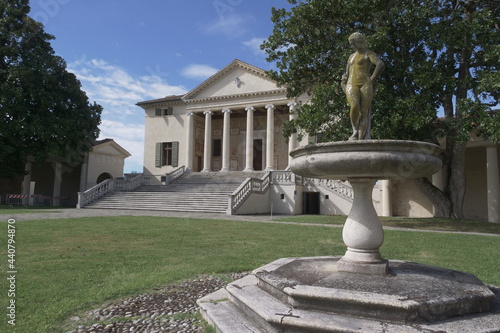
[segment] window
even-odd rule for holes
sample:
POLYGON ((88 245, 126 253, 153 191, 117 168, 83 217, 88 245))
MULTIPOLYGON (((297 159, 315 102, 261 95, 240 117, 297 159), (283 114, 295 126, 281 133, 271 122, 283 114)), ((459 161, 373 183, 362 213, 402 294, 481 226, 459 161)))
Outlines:
POLYGON ((156 143, 155 166, 159 168, 164 166, 168 166, 177 167, 178 165, 179 142, 162 142, 160 143, 156 143))
POLYGON ((167 165, 172 165, 172 143, 170 142, 166 143, 163 143, 162 150, 163 148, 162 157, 162 166, 167 165))
POLYGON ((173 107, 168 107, 163 109, 159 108, 156 108, 155 111, 155 116, 170 116, 174 114, 173 109, 173 107))

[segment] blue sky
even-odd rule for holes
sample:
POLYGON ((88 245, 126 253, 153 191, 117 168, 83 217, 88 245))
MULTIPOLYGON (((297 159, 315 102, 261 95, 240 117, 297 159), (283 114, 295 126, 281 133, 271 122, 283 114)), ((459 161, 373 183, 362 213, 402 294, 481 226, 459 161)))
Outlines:
POLYGON ((46 31, 57 38, 51 43, 56 53, 66 60, 69 70, 77 75, 91 102, 95 101, 104 107, 100 138, 113 138, 133 155, 126 160, 125 172, 142 171, 143 159, 144 111, 134 104, 140 101, 159 98, 170 95, 186 93, 235 59, 239 59, 266 70, 271 68, 259 46, 272 32, 271 7, 288 8, 287 0, 38 0, 30 0, 31 17, 44 24, 46 31))

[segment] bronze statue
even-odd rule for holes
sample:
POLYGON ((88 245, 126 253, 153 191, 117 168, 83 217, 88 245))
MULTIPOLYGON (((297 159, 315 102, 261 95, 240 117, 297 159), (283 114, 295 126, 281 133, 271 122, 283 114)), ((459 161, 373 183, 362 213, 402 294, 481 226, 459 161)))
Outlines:
POLYGON ((353 133, 349 140, 356 140, 371 139, 370 132, 371 127, 370 120, 370 112, 373 99, 375 92, 375 84, 376 80, 383 70, 385 65, 373 51, 368 50, 366 43, 366 39, 363 34, 356 32, 349 37, 349 44, 356 52, 350 55, 346 68, 346 72, 342 77, 341 87, 345 94, 350 105, 350 117, 353 129, 353 133), (373 66, 376 67, 370 75, 370 73, 373 66))

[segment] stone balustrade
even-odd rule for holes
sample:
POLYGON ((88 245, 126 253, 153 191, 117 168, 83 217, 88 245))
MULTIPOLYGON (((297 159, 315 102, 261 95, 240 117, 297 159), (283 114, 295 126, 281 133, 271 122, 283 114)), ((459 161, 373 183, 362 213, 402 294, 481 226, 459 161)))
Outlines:
POLYGON ((261 194, 265 193, 269 189, 271 177, 270 176, 271 172, 267 172, 261 179, 253 178, 248 178, 233 193, 234 194, 229 195, 228 210, 228 215, 233 215, 237 210, 245 201, 252 193, 256 193, 261 194))
POLYGON ((81 209, 82 208, 100 198, 105 195, 114 191, 132 191, 136 189, 142 185, 144 175, 140 174, 135 177, 131 179, 127 180, 122 178, 113 179, 109 179, 104 181, 89 189, 84 192, 78 192, 78 201, 77 208, 81 209))

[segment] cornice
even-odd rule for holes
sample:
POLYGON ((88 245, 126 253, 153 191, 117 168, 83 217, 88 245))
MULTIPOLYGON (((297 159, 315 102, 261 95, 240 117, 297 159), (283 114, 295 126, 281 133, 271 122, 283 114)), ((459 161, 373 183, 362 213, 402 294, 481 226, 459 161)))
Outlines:
POLYGON ((228 95, 212 97, 202 98, 198 99, 184 100, 189 105, 197 103, 216 102, 214 101, 231 100, 242 99, 250 97, 255 97, 275 95, 284 94, 286 98, 286 91, 285 87, 280 89, 264 91, 259 91, 250 93, 240 94, 228 95))

